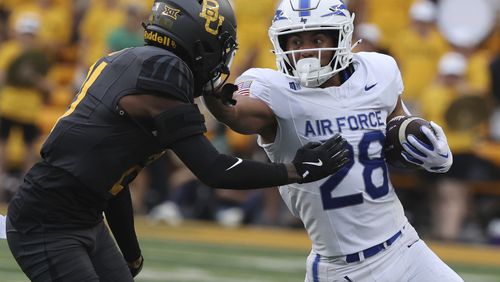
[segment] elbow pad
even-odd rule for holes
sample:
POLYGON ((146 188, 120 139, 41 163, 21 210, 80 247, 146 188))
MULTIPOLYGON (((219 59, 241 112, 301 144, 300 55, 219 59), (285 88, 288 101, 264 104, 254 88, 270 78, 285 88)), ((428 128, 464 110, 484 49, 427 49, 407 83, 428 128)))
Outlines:
POLYGON ((166 110, 154 118, 154 122, 157 133, 157 138, 162 145, 166 146, 190 136, 206 133, 207 130, 205 126, 205 121, 204 117, 200 112, 196 104, 184 104, 174 108, 166 110))

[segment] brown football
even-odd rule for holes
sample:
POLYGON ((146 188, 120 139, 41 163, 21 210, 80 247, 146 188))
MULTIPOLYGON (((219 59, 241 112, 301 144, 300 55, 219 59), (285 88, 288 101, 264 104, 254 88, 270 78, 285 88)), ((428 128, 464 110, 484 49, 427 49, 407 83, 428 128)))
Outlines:
POLYGON ((387 125, 386 132, 386 138, 384 148, 385 156, 387 163, 397 168, 410 169, 416 169, 422 167, 406 161, 400 153, 405 150, 402 145, 403 142, 407 142, 407 138, 410 134, 415 136, 418 139, 424 142, 430 146, 433 146, 426 135, 422 132, 421 127, 426 126, 432 130, 432 128, 427 120, 414 116, 399 116, 390 120, 387 125))

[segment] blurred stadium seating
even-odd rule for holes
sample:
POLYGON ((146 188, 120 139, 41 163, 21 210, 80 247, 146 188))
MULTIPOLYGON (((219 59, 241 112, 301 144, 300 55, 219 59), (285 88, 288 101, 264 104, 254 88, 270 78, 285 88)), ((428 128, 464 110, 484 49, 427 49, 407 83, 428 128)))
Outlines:
MULTIPOLYGON (((432 241, 432 248, 470 281, 500 281, 500 248, 500 114, 500 94, 497 86, 500 79, 498 64, 500 56, 500 2, 496 0, 474 0, 477 13, 470 13, 462 0, 349 0, 348 5, 357 13, 356 24, 360 27, 356 37, 366 40, 354 51, 377 51, 393 55, 401 68, 406 88, 405 99, 413 113, 443 124, 455 154, 466 156, 455 164, 458 174, 438 178, 420 172, 392 171, 392 179, 409 218, 423 236, 432 241), (450 52, 460 53, 465 59, 465 68, 458 87, 444 86, 441 59, 450 52), (453 106, 465 96, 476 96, 487 106, 487 111, 477 105, 453 106), (470 127, 456 127, 464 116, 470 116, 474 121, 470 127), (463 15, 458 23, 455 14, 463 15)), ((303 276, 303 259, 310 244, 296 219, 291 217, 275 189, 242 192, 206 189, 174 156, 168 156, 157 169, 144 172, 133 185, 134 206, 140 217, 138 228, 146 249, 147 262, 143 281, 162 281, 167 272, 178 276, 178 281, 300 281, 303 276), (256 260, 274 262, 282 267, 275 270, 254 264, 256 260), (163 203, 174 204, 175 209, 155 209, 163 203), (158 222, 176 225, 172 228, 158 222), (252 263, 237 263, 249 259, 252 263)), ((30 120, 40 129, 40 135, 33 144, 24 145, 22 132, 15 127, 5 142, 0 141, 0 200, 7 203, 26 167, 39 157, 38 149, 54 123, 70 103, 85 75, 87 69, 96 58, 121 48, 140 45, 142 36, 141 20, 146 20, 152 1, 102 0, 0 0, 0 110, 11 90, 6 75, 14 66, 13 62, 24 54, 13 52, 19 30, 33 34, 47 64, 47 72, 42 72, 43 86, 31 99, 20 102, 24 105, 34 105, 30 113, 37 113, 30 120), (19 27, 20 20, 33 19, 37 24, 36 29, 28 23, 19 27)), ((274 57, 266 34, 277 0, 232 0, 237 15, 240 47, 233 65, 233 79, 251 66, 274 68, 274 57)), ((242 157, 266 160, 266 155, 255 145, 255 136, 242 136, 219 124, 207 112, 208 136, 221 151, 242 157)), ((0 245, 0 281, 24 281, 3 241, 0 245)), ((0 116, 26 111, 25 107, 13 108, 9 106, 0 116)))

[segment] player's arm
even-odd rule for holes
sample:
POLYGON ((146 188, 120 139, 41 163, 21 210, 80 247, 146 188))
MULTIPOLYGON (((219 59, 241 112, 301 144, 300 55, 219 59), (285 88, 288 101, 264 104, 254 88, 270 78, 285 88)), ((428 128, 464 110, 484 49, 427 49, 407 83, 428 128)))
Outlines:
POLYGON ((322 144, 312 143, 300 148, 291 164, 264 163, 241 159, 219 153, 204 135, 205 129, 204 120, 196 105, 184 103, 171 99, 149 95, 130 95, 122 98, 119 104, 130 116, 141 119, 147 117, 152 118, 157 134, 158 141, 163 145, 173 150, 189 169, 203 182, 212 187, 234 189, 249 189, 282 185, 295 182, 304 183, 318 180, 334 173, 347 162, 347 151, 343 145, 345 140, 339 135, 322 144), (322 162, 320 166, 308 164, 322 162))
POLYGON ((242 134, 257 134, 261 135, 266 139, 274 140, 277 126, 277 122, 273 111, 268 105, 259 99, 242 95, 232 96, 237 89, 237 87, 231 84, 226 84, 217 97, 213 96, 203 96, 205 104, 209 110, 217 120, 225 124, 235 131, 242 134))
MULTIPOLYGON (((453 162, 453 156, 448 144, 446 136, 442 128, 432 121, 430 122, 432 129, 425 127, 420 128, 422 131, 432 144, 430 147, 423 141, 418 139, 412 135, 408 136, 407 143, 402 144, 405 149, 402 153, 402 156, 409 162, 419 165, 428 171, 431 172, 443 173, 449 170, 453 162)), ((410 113, 402 101, 401 96, 399 96, 395 108, 392 113, 388 116, 387 121, 388 122, 393 118, 397 116, 410 116, 410 113)))
POLYGON ((134 276, 138 274, 142 268, 143 260, 140 249, 135 230, 132 204, 130 192, 128 186, 115 196, 109 200, 105 212, 106 219, 116 241, 125 259, 128 264, 132 274, 134 276))

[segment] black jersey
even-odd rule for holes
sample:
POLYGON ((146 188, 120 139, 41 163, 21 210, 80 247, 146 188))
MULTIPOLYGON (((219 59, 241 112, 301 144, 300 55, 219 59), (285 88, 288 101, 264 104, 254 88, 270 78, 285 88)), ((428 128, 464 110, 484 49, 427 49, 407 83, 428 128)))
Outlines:
POLYGON ((193 103, 193 78, 191 72, 183 61, 171 52, 151 46, 126 49, 100 59, 90 69, 84 84, 66 112, 56 123, 41 150, 43 160, 34 166, 26 175, 22 187, 9 204, 9 217, 16 228, 25 231, 33 227, 29 222, 37 222, 46 228, 65 228, 94 225, 102 219, 102 213, 109 199, 118 193, 131 182, 142 168, 160 156, 165 150, 155 138, 152 126, 132 119, 117 105, 120 98, 126 95, 160 95, 189 103, 193 103))
POLYGON ((147 46, 135 48, 130 48, 101 59, 92 66, 84 84, 67 111, 58 121, 43 146, 41 152, 42 158, 51 165, 67 171, 93 191, 104 198, 109 198, 117 193, 134 178, 143 167, 161 155, 164 150, 157 141, 150 127, 133 121, 118 105, 119 99, 126 95, 142 94, 163 95, 189 103, 193 102, 192 74, 185 63, 172 53, 158 47, 147 46))

